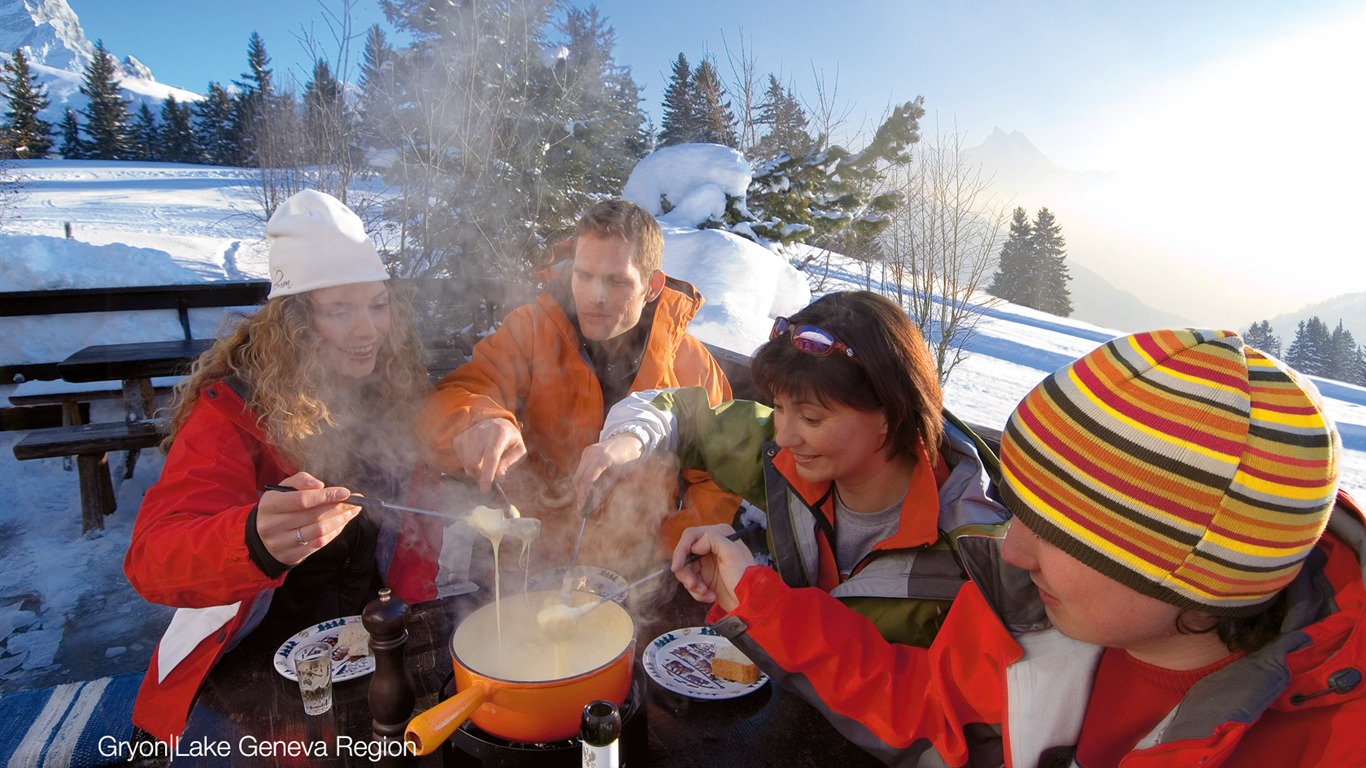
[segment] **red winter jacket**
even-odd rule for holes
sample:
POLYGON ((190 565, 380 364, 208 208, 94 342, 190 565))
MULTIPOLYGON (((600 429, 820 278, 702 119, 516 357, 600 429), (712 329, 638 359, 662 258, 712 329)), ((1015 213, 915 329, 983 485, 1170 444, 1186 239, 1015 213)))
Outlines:
POLYGON ((238 638, 259 601, 285 582, 286 574, 271 580, 249 557, 245 534, 248 516, 257 504, 264 484, 277 484, 297 471, 274 450, 241 397, 222 381, 207 387, 176 435, 159 480, 147 492, 138 513, 124 565, 128 581, 147 601, 179 608, 154 653, 134 706, 133 723, 161 740, 181 733, 199 688, 221 656, 238 638))
MULTIPOLYGON (((1024 572, 999 562, 999 539, 978 537, 961 539, 959 549, 974 580, 961 590, 936 640, 929 649, 884 642, 870 622, 816 588, 792 589, 767 568, 750 567, 736 588, 741 605, 715 625, 772 676, 817 706, 846 737, 891 765, 1071 765, 1102 649, 1064 636, 1047 623, 1035 590, 1024 572)), ((1342 493, 1327 531, 1290 590, 1293 600, 1284 635, 1203 679, 1165 720, 1121 761, 1122 768, 1335 766, 1366 765, 1366 742, 1359 730, 1366 721, 1366 644, 1365 527, 1358 507, 1342 493)))

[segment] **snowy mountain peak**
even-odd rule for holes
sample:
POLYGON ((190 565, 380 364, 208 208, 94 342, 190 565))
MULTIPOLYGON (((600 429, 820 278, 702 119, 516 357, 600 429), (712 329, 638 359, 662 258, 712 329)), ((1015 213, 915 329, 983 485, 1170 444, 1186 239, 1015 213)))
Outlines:
POLYGON ((122 70, 127 76, 139 78, 151 81, 155 80, 149 68, 133 56, 129 55, 124 58, 120 64, 122 70))
POLYGON ((998 127, 978 147, 967 150, 969 154, 989 167, 1002 171, 1035 174, 1043 173, 1056 174, 1062 170, 1022 133, 1018 131, 1006 132, 998 127))
POLYGON ((1007 133, 999 127, 995 127, 992 132, 984 141, 981 146, 996 151, 1006 151, 1024 154, 1030 154, 1043 155, 1021 131, 1014 131, 1007 133))
MULTIPOLYGON (((0 60, 7 60, 15 49, 24 48, 36 80, 47 87, 51 105, 41 116, 56 126, 67 107, 79 111, 88 102, 80 92, 86 70, 93 59, 95 47, 87 38, 76 15, 65 0, 0 0, 0 60)), ((149 68, 133 56, 127 54, 118 64, 123 97, 130 101, 134 110, 144 103, 156 110, 167 97, 172 95, 181 103, 193 102, 204 98, 199 94, 157 82, 149 68)))
POLYGON ((9 54, 18 48, 24 47, 31 62, 55 69, 82 72, 93 58, 94 46, 87 40, 76 15, 65 0, 0 0, 0 51, 9 54))

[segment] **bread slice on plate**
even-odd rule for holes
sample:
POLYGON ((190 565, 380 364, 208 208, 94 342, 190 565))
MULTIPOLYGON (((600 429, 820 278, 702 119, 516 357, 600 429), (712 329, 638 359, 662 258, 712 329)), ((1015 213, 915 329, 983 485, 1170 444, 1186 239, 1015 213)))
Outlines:
POLYGON ((340 629, 333 655, 335 661, 360 659, 370 654, 369 643, 370 636, 368 632, 360 622, 353 622, 345 625, 340 629))
POLYGON ((759 668, 747 657, 732 645, 726 644, 718 649, 711 661, 711 672, 716 677, 744 684, 753 683, 759 678, 759 668))

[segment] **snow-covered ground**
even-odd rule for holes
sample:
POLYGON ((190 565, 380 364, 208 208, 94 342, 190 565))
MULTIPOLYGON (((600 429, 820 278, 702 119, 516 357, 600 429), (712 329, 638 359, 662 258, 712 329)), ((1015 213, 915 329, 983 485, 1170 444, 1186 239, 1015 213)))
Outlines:
MULTIPOLYGON (((14 218, 0 235, 0 284, 4 290, 188 282, 266 277, 260 219, 252 217, 251 178, 242 170, 183 165, 66 161, 16 163, 27 182, 14 218), (69 221, 74 240, 63 237, 69 221)), ((120 566, 140 497, 160 473, 161 457, 144 450, 131 479, 122 480, 121 457, 110 456, 119 507, 100 538, 82 539, 76 477, 57 459, 17 463, 11 449, 22 433, 0 432, 0 483, 7 495, 0 519, 0 693, 143 669, 170 610, 145 604, 127 585, 120 566)), ((765 337, 771 315, 793 311, 810 299, 803 277, 773 253, 718 230, 699 232, 671 218, 666 227, 666 270, 697 285, 709 301, 694 326, 703 340, 747 354, 765 337)), ((955 370, 945 390, 948 407, 970 422, 1000 427, 1022 395, 1049 372, 1111 338, 1116 332, 1006 305, 987 312, 970 347, 972 354, 955 370)), ((88 343, 179 337, 174 312, 55 318, 0 319, 0 361, 56 361, 88 343)), ((1366 489, 1366 389, 1332 382, 1318 382, 1343 436, 1343 483, 1353 489, 1366 489)), ((835 259, 825 290, 865 286, 861 269, 835 259)), ((691 191, 670 186, 665 178, 636 178, 639 187, 680 196, 691 191)), ((206 312, 193 317, 197 337, 210 335, 222 313, 206 312)), ((116 403, 94 403, 93 419, 121 419, 116 403)), ((0 397, 7 397, 16 385, 0 382, 0 397)), ((641 173, 668 174, 664 167, 641 173)))

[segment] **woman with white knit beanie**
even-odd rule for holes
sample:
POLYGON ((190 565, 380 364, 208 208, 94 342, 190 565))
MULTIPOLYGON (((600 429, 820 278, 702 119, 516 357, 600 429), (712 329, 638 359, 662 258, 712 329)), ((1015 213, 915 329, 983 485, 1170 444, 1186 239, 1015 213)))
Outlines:
POLYGON ((154 655, 135 704, 134 724, 161 741, 181 733, 198 688, 221 656, 250 633, 250 645, 270 648, 308 625, 357 613, 375 596, 396 545, 388 524, 346 501, 353 492, 399 499, 416 460, 410 426, 428 387, 409 299, 394 285, 358 216, 330 195, 306 189, 284 201, 266 224, 272 287, 266 302, 205 352, 178 388, 162 476, 143 499, 124 564, 129 581, 147 600, 179 608, 154 655), (290 492, 263 491, 268 484, 293 488, 290 492))

